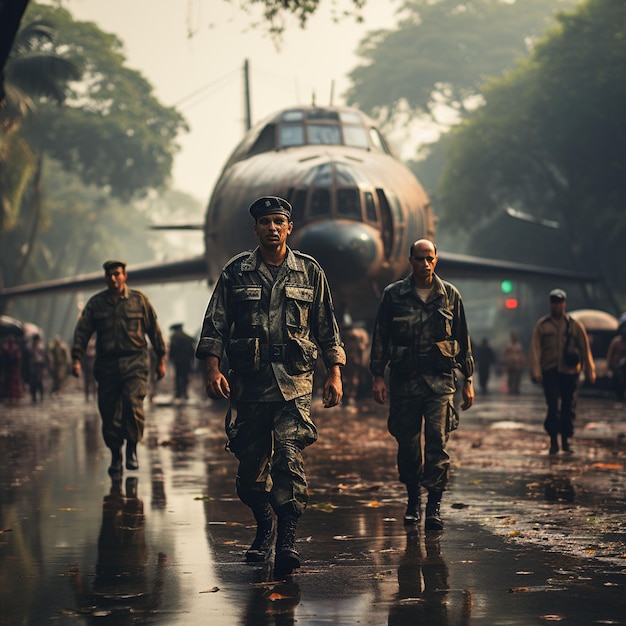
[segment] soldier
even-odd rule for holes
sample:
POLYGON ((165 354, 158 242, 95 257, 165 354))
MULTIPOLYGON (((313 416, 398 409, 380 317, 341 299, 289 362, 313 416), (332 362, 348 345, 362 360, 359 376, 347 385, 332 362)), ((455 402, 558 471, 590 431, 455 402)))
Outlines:
POLYGON ((156 371, 159 379, 165 375, 165 345, 153 306, 143 292, 127 288, 126 262, 117 260, 108 260, 103 265, 108 289, 98 293, 89 299, 76 325, 72 350, 72 374, 79 378, 81 371, 81 360, 86 350, 91 335, 97 331, 94 376, 98 384, 98 405, 102 420, 102 431, 105 444, 111 449, 112 459, 108 472, 113 477, 118 477, 123 472, 122 461, 122 447, 126 439, 126 468, 130 470, 138 469, 136 446, 143 436, 145 421, 143 403, 147 390, 149 370, 147 335, 157 355, 156 371))
POLYGON ((373 376, 372 390, 375 401, 383 405, 389 395, 390 403, 388 429, 397 440, 399 480, 407 486, 408 500, 404 523, 408 525, 418 524, 421 518, 420 505, 421 486, 428 490, 425 526, 429 531, 444 528, 439 505, 448 479, 450 459, 446 449, 449 433, 458 427, 458 416, 454 406, 455 378, 454 369, 459 368, 464 377, 462 410, 470 409, 474 400, 472 381, 474 363, 462 299, 457 289, 451 284, 441 280, 434 272, 437 262, 437 247, 429 240, 422 239, 413 243, 410 249, 411 275, 386 287, 383 293, 373 332, 370 365, 370 371, 373 376), (387 364, 390 369, 389 393, 384 377, 387 364), (422 425, 424 429, 424 450, 422 454, 422 425))
POLYGON ((196 357, 206 360, 207 394, 214 399, 230 399, 230 406, 226 419, 227 447, 239 460, 236 488, 240 500, 250 507, 257 523, 256 537, 246 555, 247 561, 264 561, 272 550, 276 513, 278 524, 275 563, 275 575, 285 576, 300 566, 299 555, 295 548, 297 522, 308 504, 308 492, 302 450, 317 440, 318 434, 310 415, 314 368, 319 348, 328 372, 323 393, 324 407, 336 406, 343 399, 340 366, 345 365, 345 353, 342 346, 329 288, 324 272, 314 258, 288 248, 286 241, 293 228, 290 204, 281 197, 261 197, 250 206, 259 245, 254 251, 242 252, 229 261, 223 269, 206 310, 196 357), (227 378, 220 370, 220 361, 225 350, 230 368, 227 378))
POLYGON ((183 329, 183 324, 179 323, 170 326, 171 334, 169 348, 169 360, 173 363, 175 372, 175 398, 180 399, 188 399, 187 391, 189 382, 189 376, 193 365, 195 348, 195 342, 193 338, 185 333, 183 329))

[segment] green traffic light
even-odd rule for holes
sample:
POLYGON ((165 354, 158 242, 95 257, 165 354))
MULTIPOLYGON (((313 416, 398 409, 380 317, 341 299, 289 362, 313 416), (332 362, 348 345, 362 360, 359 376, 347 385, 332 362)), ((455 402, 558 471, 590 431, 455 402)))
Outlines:
POLYGON ((504 294, 510 294, 513 290, 514 289, 514 285, 513 281, 506 279, 508 280, 503 280, 501 283, 501 289, 504 294))

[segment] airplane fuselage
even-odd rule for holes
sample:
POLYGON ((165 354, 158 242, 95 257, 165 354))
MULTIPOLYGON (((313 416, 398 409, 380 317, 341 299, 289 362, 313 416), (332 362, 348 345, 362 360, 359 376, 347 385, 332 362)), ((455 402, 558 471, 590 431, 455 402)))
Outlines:
POLYGON ((352 316, 360 319, 372 316, 383 286, 407 274, 409 245, 422 236, 434 240, 434 220, 428 197, 410 170, 393 155, 386 142, 369 118, 355 109, 294 107, 275 114, 250 131, 228 161, 214 189, 206 217, 206 257, 210 279, 217 279, 221 267, 235 254, 242 250, 254 248, 257 243, 248 209, 255 199, 264 195, 277 195, 288 199, 294 207, 292 217, 295 227, 288 244, 316 258, 327 274, 337 308, 350 311, 352 316))

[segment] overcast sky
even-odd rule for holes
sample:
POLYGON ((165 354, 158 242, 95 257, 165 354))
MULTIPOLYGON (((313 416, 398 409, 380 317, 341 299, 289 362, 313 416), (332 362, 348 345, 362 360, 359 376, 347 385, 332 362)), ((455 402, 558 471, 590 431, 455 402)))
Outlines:
MULTIPOLYGON (((356 49, 361 39, 371 30, 391 27, 395 22, 396 3, 385 0, 369 0, 364 14, 365 22, 359 25, 351 17, 334 24, 331 12, 332 0, 322 0, 322 9, 304 32, 293 19, 279 51, 263 31, 250 27, 256 18, 238 9, 238 1, 210 0, 65 0, 64 4, 77 20, 95 21, 103 31, 115 33, 124 43, 128 66, 138 70, 153 84, 157 98, 165 105, 176 105, 188 121, 191 130, 179 138, 181 151, 176 158, 173 173, 173 185, 206 203, 224 163, 244 133, 243 68, 245 58, 250 62, 253 123, 285 106, 310 103, 314 92, 318 104, 328 104, 334 80, 334 104, 344 104, 341 95, 348 87, 347 73, 358 64, 356 49)), ((349 7, 349 0, 336 0, 340 7, 349 7)))

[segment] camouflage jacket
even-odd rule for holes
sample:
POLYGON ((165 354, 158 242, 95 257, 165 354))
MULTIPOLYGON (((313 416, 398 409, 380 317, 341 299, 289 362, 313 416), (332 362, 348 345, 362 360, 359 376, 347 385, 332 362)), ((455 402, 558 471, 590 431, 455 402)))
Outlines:
POLYGON ((312 392, 313 372, 319 348, 326 367, 345 364, 345 353, 343 349, 327 280, 322 268, 312 257, 288 248, 286 257, 275 279, 262 260, 258 249, 238 254, 226 264, 216 285, 205 314, 201 335, 195 354, 201 360, 213 355, 221 359, 224 352, 228 355, 232 398, 247 401, 266 401, 289 400, 312 392))
POLYGON ((452 393, 455 389, 453 369, 458 368, 465 377, 471 376, 474 369, 470 338, 461 296, 456 288, 435 275, 433 289, 426 304, 419 298, 409 276, 386 287, 381 299, 372 338, 370 370, 373 375, 383 376, 388 364, 390 368, 390 393, 398 395, 414 395, 421 379, 425 381, 435 393, 452 393))
POLYGON ((153 306, 143 293, 125 286, 121 299, 116 303, 107 290, 100 292, 89 299, 79 319, 75 330, 72 351, 72 359, 79 359, 84 355, 90 336, 96 331, 96 361, 123 357, 146 351, 147 347, 146 335, 148 336, 158 358, 164 357, 166 348, 153 306))

